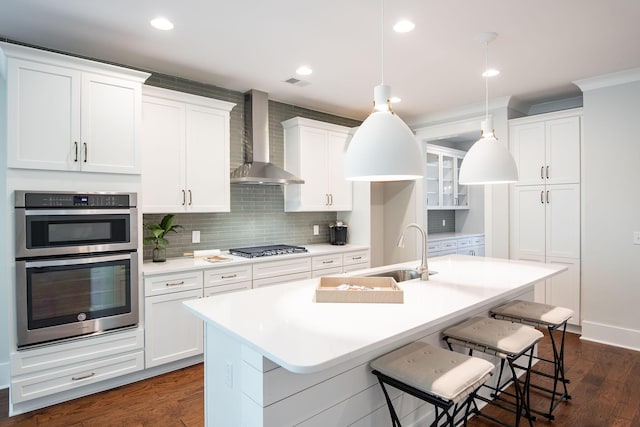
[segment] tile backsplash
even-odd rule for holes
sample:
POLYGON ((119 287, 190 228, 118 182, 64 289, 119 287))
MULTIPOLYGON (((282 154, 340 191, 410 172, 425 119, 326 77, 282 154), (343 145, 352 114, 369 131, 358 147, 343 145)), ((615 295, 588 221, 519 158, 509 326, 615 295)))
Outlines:
MULTIPOLYGON (((185 227, 176 233, 170 233, 167 237, 170 243, 167 249, 167 257, 180 257, 185 253, 203 249, 227 249, 231 247, 253 246, 267 244, 282 244, 303 245, 317 243, 327 243, 329 239, 328 224, 336 219, 336 212, 319 212, 287 213, 283 212, 283 187, 277 186, 231 185, 231 213, 193 213, 177 214, 174 223, 185 227), (200 243, 196 244, 191 243, 193 230, 200 231, 200 243), (313 227, 316 223, 321 231, 318 236, 313 236, 313 227)), ((164 214, 144 214, 143 223, 159 223, 164 214)), ((144 246, 144 259, 151 259, 152 246, 144 246)))
POLYGON ((455 232, 456 228, 455 219, 455 210, 429 210, 427 215, 428 227, 428 233, 431 234, 447 232, 455 232), (445 225, 442 224, 444 220, 445 225))
MULTIPOLYGON (((253 246, 265 244, 284 244, 301 245, 329 242, 328 224, 336 219, 336 212, 306 212, 294 213, 284 212, 284 188, 280 186, 231 185, 231 213, 194 213, 176 214, 175 224, 181 224, 184 228, 167 236, 170 244, 167 250, 167 257, 179 257, 190 251, 204 249, 226 249, 233 247, 253 246), (192 231, 200 231, 200 243, 192 244, 192 231), (318 224, 321 232, 318 236, 313 236, 313 227, 318 224)), ((244 94, 215 86, 203 84, 171 76, 153 73, 146 84, 237 103, 230 115, 230 171, 244 162, 244 152, 251 149, 244 127, 244 94)), ((284 133, 281 122, 294 117, 303 117, 351 127, 358 126, 359 121, 332 115, 274 101, 269 101, 269 117, 270 161, 279 166, 284 167, 284 133)), ((158 223, 164 214, 144 214, 143 223, 158 223)), ((144 246, 144 260, 151 259, 152 246, 144 246)))

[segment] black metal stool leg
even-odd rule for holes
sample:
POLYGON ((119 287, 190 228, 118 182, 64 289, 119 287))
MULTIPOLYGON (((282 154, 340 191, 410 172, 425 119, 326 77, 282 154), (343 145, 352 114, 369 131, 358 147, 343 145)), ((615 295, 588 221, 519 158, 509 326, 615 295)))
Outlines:
POLYGON ((380 384, 384 394, 387 403, 391 418, 392 423, 392 427, 401 427, 401 425, 398 417, 394 408, 391 400, 385 386, 384 387, 384 383, 380 377, 378 377, 379 384, 380 384))

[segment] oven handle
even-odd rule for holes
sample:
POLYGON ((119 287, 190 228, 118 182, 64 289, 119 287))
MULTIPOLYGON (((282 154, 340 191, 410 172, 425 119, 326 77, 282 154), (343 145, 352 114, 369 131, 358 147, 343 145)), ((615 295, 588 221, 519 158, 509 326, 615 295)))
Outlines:
POLYGON ((48 215, 105 215, 128 214, 132 214, 132 209, 36 209, 32 210, 26 209, 24 212, 25 216, 48 215))
POLYGON ((96 256, 77 258, 70 258, 51 260, 47 260, 25 261, 25 268, 32 268, 58 266, 79 265, 102 262, 106 262, 124 260, 132 259, 135 256, 137 256, 137 252, 129 252, 125 254, 116 255, 96 256))

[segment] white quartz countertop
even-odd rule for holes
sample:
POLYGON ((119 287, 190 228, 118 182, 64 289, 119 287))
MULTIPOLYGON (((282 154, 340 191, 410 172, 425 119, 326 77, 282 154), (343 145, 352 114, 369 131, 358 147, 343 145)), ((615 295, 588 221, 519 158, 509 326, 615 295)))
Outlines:
POLYGON ((207 269, 247 263, 251 264, 270 261, 275 261, 288 258, 305 257, 335 253, 342 253, 351 251, 368 249, 368 246, 356 245, 349 244, 345 245, 317 244, 305 245, 308 252, 304 253, 282 255, 252 258, 247 258, 239 256, 231 255, 226 251, 221 251, 220 256, 231 259, 229 261, 219 262, 211 262, 207 261, 202 258, 196 258, 189 256, 178 258, 170 258, 165 262, 155 263, 151 261, 144 261, 142 269, 143 275, 148 276, 172 273, 190 270, 207 269))
MULTIPOLYGON (((387 345, 493 300, 500 301, 523 292, 528 286, 563 271, 565 266, 459 255, 453 255, 429 260, 430 269, 438 272, 427 282, 416 280, 402 282, 398 285, 404 290, 404 304, 360 303, 316 303, 314 297, 319 278, 282 284, 184 302, 185 307, 201 318, 211 326, 218 328, 289 371, 300 373, 318 372, 387 345)), ((420 261, 414 261, 390 266, 374 268, 369 272, 378 272, 401 267, 414 268, 420 261)))

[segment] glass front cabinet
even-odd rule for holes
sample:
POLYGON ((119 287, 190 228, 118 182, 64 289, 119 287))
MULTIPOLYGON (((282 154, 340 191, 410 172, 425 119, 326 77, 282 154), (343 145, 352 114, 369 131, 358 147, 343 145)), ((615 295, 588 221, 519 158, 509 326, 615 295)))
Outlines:
POLYGON ((433 210, 440 209, 469 209, 469 204, 467 186, 459 184, 459 173, 463 158, 466 153, 462 151, 431 145, 427 145, 426 156, 426 173, 425 177, 426 201, 427 209, 433 210))

